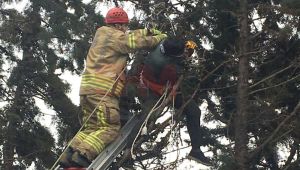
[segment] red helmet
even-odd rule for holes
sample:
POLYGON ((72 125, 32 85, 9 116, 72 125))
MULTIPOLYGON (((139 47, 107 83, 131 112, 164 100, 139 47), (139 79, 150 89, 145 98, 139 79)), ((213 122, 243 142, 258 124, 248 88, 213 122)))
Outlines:
POLYGON ((111 9, 107 12, 105 19, 105 22, 108 24, 121 23, 125 23, 123 24, 129 23, 129 21, 127 13, 121 8, 116 7, 111 9))

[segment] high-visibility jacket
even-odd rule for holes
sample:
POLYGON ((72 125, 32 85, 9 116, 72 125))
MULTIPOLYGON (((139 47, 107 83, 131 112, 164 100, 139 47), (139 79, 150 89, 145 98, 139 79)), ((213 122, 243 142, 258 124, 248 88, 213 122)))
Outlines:
POLYGON ((87 55, 86 63, 86 67, 82 77, 80 91, 80 95, 91 94, 106 94, 107 91, 109 91, 108 96, 119 97, 124 86, 125 80, 125 75, 122 71, 126 65, 128 57, 128 53, 136 51, 140 49, 150 48, 154 48, 165 36, 157 35, 154 36, 148 35, 148 29, 140 29, 133 31, 129 33, 125 33, 113 27, 104 26, 97 29, 96 33, 91 46, 87 55), (121 75, 117 82, 116 80, 119 75, 121 75))
POLYGON ((143 67, 141 73, 141 81, 143 85, 150 89, 154 92, 160 95, 162 95, 165 89, 167 84, 169 83, 171 89, 178 79, 183 69, 183 58, 181 57, 174 57, 168 56, 162 53, 160 49, 160 44, 156 49, 151 52, 145 59, 143 67))

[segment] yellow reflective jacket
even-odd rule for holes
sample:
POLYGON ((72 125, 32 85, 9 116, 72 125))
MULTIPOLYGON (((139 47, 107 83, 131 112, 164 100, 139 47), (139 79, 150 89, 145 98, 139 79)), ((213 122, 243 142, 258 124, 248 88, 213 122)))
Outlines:
POLYGON ((112 96, 119 97, 124 86, 125 80, 125 74, 120 75, 127 63, 128 53, 136 51, 140 49, 154 48, 162 39, 166 38, 166 35, 162 36, 161 34, 153 36, 149 35, 146 29, 140 29, 133 31, 129 33, 125 33, 113 27, 104 26, 97 29, 96 33, 91 46, 87 55, 86 63, 86 67, 82 77, 80 91, 80 95, 91 94, 105 94, 109 90, 108 96, 112 96), (114 83, 119 75, 121 76, 114 85, 114 83))

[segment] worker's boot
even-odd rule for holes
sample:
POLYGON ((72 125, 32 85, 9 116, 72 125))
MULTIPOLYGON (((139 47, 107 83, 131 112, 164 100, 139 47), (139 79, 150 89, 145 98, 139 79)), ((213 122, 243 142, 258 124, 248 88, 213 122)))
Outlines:
POLYGON ((209 158, 205 157, 205 156, 201 150, 199 149, 192 149, 188 156, 188 159, 191 159, 197 162, 207 166, 212 166, 211 160, 209 158))
POLYGON ((71 162, 76 164, 80 167, 88 167, 91 163, 91 161, 87 160, 89 159, 77 151, 72 155, 71 161, 73 161, 71 162))
POLYGON ((60 166, 64 168, 68 167, 72 167, 73 165, 71 162, 71 158, 74 152, 72 148, 70 147, 68 147, 64 152, 61 157, 59 161, 60 166))

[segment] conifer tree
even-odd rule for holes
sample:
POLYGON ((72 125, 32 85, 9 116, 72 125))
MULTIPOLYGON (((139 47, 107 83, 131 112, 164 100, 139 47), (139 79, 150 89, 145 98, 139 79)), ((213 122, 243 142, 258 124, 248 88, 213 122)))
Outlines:
POLYGON ((214 154, 213 158, 215 162, 213 169, 248 169, 267 168, 274 169, 282 168, 295 169, 300 159, 293 159, 299 149, 298 137, 296 128, 299 121, 296 115, 299 111, 299 63, 299 7, 298 2, 292 0, 262 1, 217 0, 209 1, 183 1, 176 2, 146 1, 132 1, 138 9, 142 10, 149 16, 148 21, 155 21, 157 27, 173 36, 172 25, 174 26, 177 34, 193 40, 199 44, 198 56, 205 59, 198 58, 198 65, 190 65, 191 72, 186 74, 193 78, 186 81, 190 84, 191 93, 195 87, 200 87, 194 97, 200 104, 204 102, 208 104, 208 111, 205 116, 205 121, 220 124, 217 128, 209 129, 206 143, 214 154), (288 158, 284 161, 278 151, 283 147, 290 151, 284 155, 288 158), (221 135, 223 139, 229 139, 230 143, 226 145, 216 142, 221 135), (209 43, 210 49, 203 49, 200 43, 209 43), (168 21, 172 19, 172 24, 168 21))
POLYGON ((14 2, 18 3, 19 1, 1 1, 0 12, 1 24, 0 29, 1 73, 1 102, 4 102, 4 106, 1 110, 1 141, 3 160, 0 166, 7 170, 17 166, 23 169, 34 161, 37 169, 43 169, 51 167, 57 156, 60 152, 61 147, 71 138, 79 127, 80 109, 66 96, 70 89, 70 85, 58 77, 67 70, 73 74, 78 74, 82 71, 85 56, 92 36, 97 26, 102 25, 103 21, 102 16, 95 13, 95 3, 84 4, 80 1, 59 0, 55 1, 49 0, 42 1, 38 0, 29 0, 23 11, 18 11, 13 8, 9 9, 7 6, 14 2), (49 129, 43 126, 37 121, 37 117, 43 115, 39 107, 36 103, 36 99, 40 99, 44 101, 48 107, 54 110, 57 114, 55 121, 57 125, 58 134, 58 141, 57 146, 49 129), (59 150, 55 149, 59 146, 59 150))

